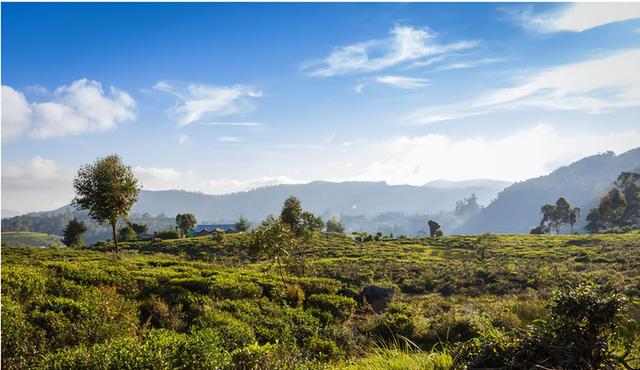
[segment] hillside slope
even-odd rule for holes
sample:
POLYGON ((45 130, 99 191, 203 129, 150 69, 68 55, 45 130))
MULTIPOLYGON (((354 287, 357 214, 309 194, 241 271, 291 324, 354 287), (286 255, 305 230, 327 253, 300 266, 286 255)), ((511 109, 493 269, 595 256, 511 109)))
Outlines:
POLYGON ((456 230, 455 233, 528 233, 532 227, 538 224, 540 220, 540 209, 543 204, 555 202, 559 197, 564 197, 574 206, 579 206, 582 210, 581 221, 578 226, 583 224, 588 211, 606 191, 610 188, 620 172, 640 170, 640 147, 616 156, 613 151, 584 158, 568 166, 561 167, 547 175, 516 183, 504 189, 491 204, 456 230))
MULTIPOLYGON (((222 195, 211 195, 200 193, 175 190, 161 191, 142 191, 139 200, 132 209, 132 213, 157 215, 163 213, 170 216, 186 212, 193 213, 198 220, 215 222, 234 221, 243 216, 251 220, 261 220, 270 214, 279 213, 284 200, 292 194, 300 199, 305 209, 326 217, 333 214, 374 216, 385 212, 399 212, 407 214, 434 214, 444 210, 453 210, 456 202, 475 192, 481 204, 488 204, 504 186, 504 182, 490 182, 467 185, 443 186, 427 186, 389 185, 383 182, 338 182, 315 181, 307 184, 283 185, 264 187, 249 191, 222 195)), ((72 210, 68 205, 52 212, 58 213, 72 210)))

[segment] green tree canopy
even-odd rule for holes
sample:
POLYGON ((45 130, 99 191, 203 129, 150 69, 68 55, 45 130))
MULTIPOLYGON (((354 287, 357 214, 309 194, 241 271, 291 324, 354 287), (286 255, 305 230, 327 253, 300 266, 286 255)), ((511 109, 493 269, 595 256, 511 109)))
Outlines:
POLYGON ((265 258, 274 260, 278 265, 278 269, 284 285, 286 283, 282 262, 286 260, 291 253, 294 243, 293 236, 290 227, 280 219, 270 215, 251 233, 250 254, 257 258, 265 258))
POLYGON ((78 246, 83 244, 81 237, 87 230, 86 225, 82 221, 78 221, 75 217, 74 219, 70 220, 65 229, 63 235, 63 244, 69 247, 78 246))
POLYGON ((184 214, 177 214, 175 219, 177 228, 182 232, 182 235, 186 235, 190 230, 194 229, 197 223, 196 219, 194 215, 189 213, 184 214))
POLYGON ((126 225, 119 230, 119 239, 122 241, 131 241, 136 240, 137 236, 137 235, 135 231, 130 225, 126 225))
POLYGON ((296 234, 300 232, 302 224, 302 210, 301 203, 299 199, 293 196, 289 196, 285 201, 281 213, 280 218, 284 224, 288 225, 291 230, 296 234))
POLYGON ((319 217, 308 211, 304 211, 301 216, 302 222, 302 227, 307 231, 313 232, 317 232, 321 231, 325 227, 323 220, 319 217))
POLYGON ((327 222, 326 226, 326 230, 327 232, 331 232, 344 233, 345 230, 344 227, 337 216, 331 216, 327 222))
POLYGON ((240 219, 234 224, 236 231, 240 232, 244 232, 248 231, 251 226, 250 222, 245 218, 244 217, 240 217, 240 219))
POLYGON ((128 216, 129 211, 138 199, 140 188, 131 168, 123 164, 119 156, 115 155, 110 155, 99 159, 94 163, 81 166, 74 180, 74 185, 76 196, 71 203, 77 208, 88 211, 90 216, 100 223, 109 223, 112 227, 112 232, 116 253, 120 252, 116 230, 116 224, 119 218, 128 216))
POLYGON ((133 229, 136 234, 142 234, 147 232, 148 228, 149 227, 145 224, 139 223, 130 223, 129 226, 133 229))
POLYGON ((546 204, 541 207, 542 219, 539 226, 531 230, 531 233, 537 234, 549 232, 551 229, 555 230, 557 235, 567 224, 570 224, 573 232, 573 227, 580 215, 580 208, 572 208, 569 202, 564 197, 560 197, 554 204, 546 204))

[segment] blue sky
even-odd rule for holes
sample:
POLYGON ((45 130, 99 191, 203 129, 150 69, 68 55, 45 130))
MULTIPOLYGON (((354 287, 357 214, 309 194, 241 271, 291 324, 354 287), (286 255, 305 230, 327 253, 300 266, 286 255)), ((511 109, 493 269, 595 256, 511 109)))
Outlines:
POLYGON ((321 180, 380 180, 395 184, 421 184, 439 178, 458 180, 482 177, 516 181, 543 174, 583 156, 607 150, 624 151, 640 144, 640 4, 409 3, 242 4, 2 3, 2 208, 23 211, 49 209, 65 204, 72 196, 71 180, 78 166, 113 152, 134 168, 145 189, 187 189, 219 194, 263 185, 321 180))

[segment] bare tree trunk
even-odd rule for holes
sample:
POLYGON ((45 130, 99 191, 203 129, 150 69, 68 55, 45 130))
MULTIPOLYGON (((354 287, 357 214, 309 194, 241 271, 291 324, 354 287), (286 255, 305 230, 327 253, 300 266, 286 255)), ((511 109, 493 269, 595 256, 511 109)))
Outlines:
POLYGON ((279 257, 277 257, 275 258, 278 265, 278 270, 280 274, 283 284, 283 285, 286 289, 287 285, 287 284, 283 271, 283 267, 279 257))
POLYGON ((116 222, 111 221, 113 222, 111 224, 112 226, 113 240, 115 244, 115 248, 116 254, 120 255, 120 250, 119 248, 117 235, 116 230, 116 222))

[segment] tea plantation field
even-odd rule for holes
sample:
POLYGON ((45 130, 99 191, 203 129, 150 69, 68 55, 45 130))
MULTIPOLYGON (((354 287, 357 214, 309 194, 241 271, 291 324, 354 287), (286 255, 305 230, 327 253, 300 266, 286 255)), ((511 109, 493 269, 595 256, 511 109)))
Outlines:
POLYGON ((299 245, 296 263, 288 265, 284 277, 270 260, 255 260, 248 252, 249 234, 233 234, 216 241, 210 236, 124 243, 124 254, 118 258, 106 243, 83 249, 35 249, 5 244, 2 249, 2 368, 7 369, 334 369, 581 368, 637 368, 640 364, 640 234, 596 235, 496 235, 390 239, 361 242, 342 234, 319 233, 299 245), (383 308, 376 307, 360 294, 364 287, 392 288, 383 308))

